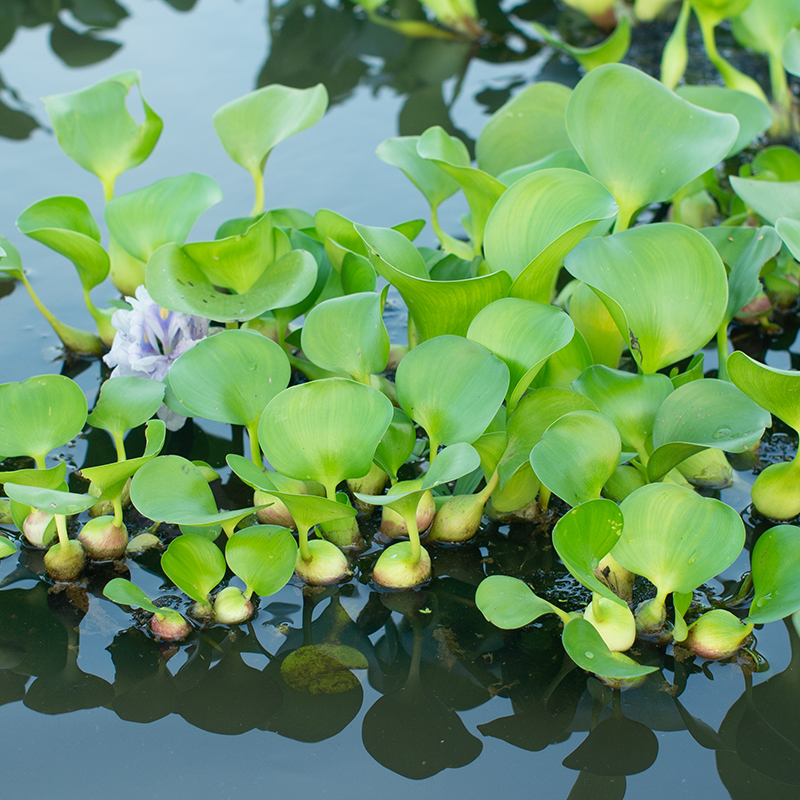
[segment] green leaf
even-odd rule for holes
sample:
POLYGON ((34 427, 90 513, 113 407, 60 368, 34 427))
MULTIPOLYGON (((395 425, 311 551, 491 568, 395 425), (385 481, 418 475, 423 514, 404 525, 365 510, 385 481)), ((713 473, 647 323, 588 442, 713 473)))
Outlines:
POLYGON ((230 454, 225 458, 230 467, 246 484, 284 502, 292 517, 300 528, 310 529, 313 525, 356 516, 357 512, 350 504, 343 504, 336 501, 314 495, 298 494, 278 490, 269 476, 248 460, 236 454, 230 454))
POLYGON ((364 292, 327 300, 314 307, 307 315, 302 329, 301 348, 308 359, 319 366, 332 372, 345 372, 361 382, 368 383, 370 374, 382 372, 386 368, 390 347, 389 335, 383 322, 381 296, 373 292, 364 292))
POLYGON ((0 559, 4 558, 17 552, 18 550, 18 546, 13 540, 6 536, 0 536, 0 559))
POLYGON ((569 412, 581 410, 598 411, 595 402, 579 394, 562 388, 546 387, 535 390, 524 397, 508 420, 507 431, 509 439, 507 448, 498 467, 500 481, 499 485, 502 489, 524 464, 528 464, 531 450, 540 440, 546 429, 556 420, 569 412))
POLYGON ((701 108, 720 113, 728 113, 734 115, 739 123, 739 134, 726 157, 736 155, 752 143, 754 139, 763 134, 772 124, 772 111, 763 101, 749 93, 718 86, 693 86, 683 85, 674 90, 678 96, 701 108))
POLYGON ((729 356, 727 364, 729 376, 732 382, 757 404, 773 414, 795 430, 800 430, 800 372, 791 370, 781 370, 759 363, 740 351, 736 351, 729 356))
POLYGON ((602 560, 616 544, 623 531, 623 517, 618 505, 609 499, 597 498, 581 504, 572 509, 559 519, 552 533, 553 544, 559 556, 571 574, 586 587, 606 598, 617 603, 625 603, 594 574, 602 560))
POLYGON ((782 51, 782 62, 785 69, 791 74, 796 76, 800 75, 800 30, 794 29, 787 34, 782 51))
POLYGON ((735 37, 743 45, 757 52, 774 56, 776 59, 780 59, 787 34, 800 23, 800 8, 794 0, 751 0, 732 22, 732 26, 735 37))
POLYGON ((786 218, 779 218, 776 222, 775 227, 776 231, 791 253, 796 260, 800 254, 800 221, 786 218))
POLYGON ((232 571, 245 582, 248 591, 252 590, 261 597, 267 597, 275 593, 285 586, 293 575, 298 553, 298 546, 292 534, 285 528, 274 525, 259 525, 241 529, 236 532, 226 545, 225 558, 232 571))
POLYGON ((609 191, 589 175, 569 169, 545 169, 516 181, 503 195, 492 210, 486 225, 485 246, 486 260, 492 270, 505 270, 515 279, 511 291, 514 296, 549 303, 555 278, 565 256, 582 239, 590 233, 600 219, 611 219, 617 213, 617 205, 609 191))
POLYGON ((592 400, 602 414, 614 422, 621 437, 623 449, 627 451, 637 451, 644 461, 651 451, 652 432, 658 410, 673 390, 672 382, 664 374, 640 375, 597 365, 585 369, 572 385, 573 389, 592 400))
POLYGON ((4 471, 0 471, 0 484, 10 482, 22 485, 37 486, 43 488, 56 489, 65 484, 66 474, 66 465, 65 461, 60 461, 56 466, 48 469, 27 469, 4 471))
POLYGON ((601 635, 590 622, 582 619, 574 619, 565 627, 562 637, 562 643, 567 654, 579 667, 599 675, 616 680, 635 679, 656 671, 658 667, 641 665, 622 653, 611 651, 603 640, 601 635))
POLYGON ((622 61, 627 53, 630 46, 631 33, 629 19, 622 15, 613 31, 606 39, 591 47, 576 47, 568 44, 555 37, 543 26, 534 22, 530 24, 547 43, 565 52, 571 56, 588 72, 602 65, 622 61))
POLYGON ((479 311, 490 303, 507 295, 511 285, 511 277, 502 271, 479 277, 453 281, 435 281, 430 279, 423 259, 416 247, 397 231, 356 225, 356 229, 370 250, 370 260, 378 273, 398 289, 410 312, 422 341, 446 334, 465 336, 471 322, 479 311))
POLYGON ((159 613, 161 610, 153 604, 140 588, 128 580, 120 578, 114 578, 107 583, 103 589, 103 595, 113 602, 123 605, 127 605, 133 608, 139 608, 152 613, 159 613))
POLYGON ((8 383, 0 385, 0 454, 5 457, 26 455, 35 458, 41 467, 48 452, 67 443, 81 431, 86 421, 88 409, 86 399, 82 391, 74 381, 61 375, 44 375, 32 377, 20 383, 8 383))
POLYGON ((89 424, 107 431, 115 437, 121 437, 125 432, 141 425, 152 417, 162 404, 166 387, 163 383, 146 378, 130 377, 119 377, 106 380, 103 384, 95 407, 88 417, 89 424))
POLYGON ((771 528, 762 534, 757 541, 753 550, 751 561, 751 574, 755 591, 755 595, 746 621, 752 623, 765 623, 775 621, 795 613, 800 607, 800 529, 793 525, 779 525, 771 528))
POLYGON ((329 499, 335 498, 335 488, 342 480, 362 477, 369 472, 377 445, 392 420, 392 405, 386 396, 371 387, 343 378, 330 378, 288 388, 273 399, 264 410, 259 423, 258 434, 267 459, 279 473, 301 480, 316 480, 325 485, 329 499))
POLYGON ((144 188, 117 197, 107 203, 105 209, 105 218, 112 237, 130 255, 145 263, 160 246, 169 242, 182 245, 201 214, 222 200, 222 194, 217 182, 208 176, 197 173, 188 173, 183 175, 158 181, 144 188))
POLYGON ((291 375, 291 367, 284 351, 278 344, 256 332, 245 330, 226 330, 202 340, 179 357, 171 366, 168 378, 171 388, 179 401, 192 415, 230 424, 249 426, 256 424, 268 402, 288 386, 291 375))
POLYGON ((738 123, 734 117, 704 110, 680 98, 656 80, 629 66, 613 64, 599 67, 583 78, 573 92, 566 110, 566 124, 572 142, 591 174, 612 192, 620 207, 619 219, 625 227, 636 210, 651 203, 668 200, 681 188, 725 158, 738 137, 738 123), (629 134, 632 130, 638 131, 634 138, 629 134))
POLYGON ((704 228, 699 231, 712 243, 723 261, 729 267, 728 282, 728 302, 724 319, 729 322, 738 312, 762 291, 759 275, 764 264, 777 254, 781 246, 780 238, 775 229, 765 226, 758 228, 717 226, 710 228, 704 228))
POLYGON ((501 298, 482 309, 473 320, 468 330, 467 338, 482 345, 503 361, 509 369, 510 381, 506 398, 509 409, 513 410, 548 357, 569 343, 574 333, 574 327, 569 317, 554 306, 518 298, 501 298))
POLYGON ((730 176, 729 180, 734 191, 743 201, 750 208, 774 226, 779 218, 784 217, 800 221, 800 180, 786 181, 766 180, 730 176))
POLYGON ((424 428, 431 440, 431 452, 433 457, 439 444, 449 445, 458 442, 471 442, 478 438, 493 419, 505 397, 509 381, 509 371, 504 363, 479 344, 456 336, 440 336, 424 342, 410 351, 401 361, 396 372, 397 400, 409 417, 424 428))
POLYGON ((581 242, 566 258, 565 265, 569 272, 595 289, 607 307, 638 365, 646 373, 652 373, 694 353, 713 337, 722 323, 727 305, 727 276, 719 255, 705 237, 690 228, 672 223, 655 223, 624 231, 605 238, 596 237, 581 242))
POLYGON ((256 510, 254 507, 218 512, 213 493, 200 469, 189 461, 179 456, 171 455, 157 457, 140 468, 133 478, 130 489, 131 501, 139 512, 150 519, 174 524, 204 527, 227 523, 233 524, 256 510))
POLYGON ((140 72, 131 70, 119 74, 80 91, 43 98, 54 131, 62 150, 82 167, 98 176, 104 184, 107 200, 112 197, 114 183, 119 175, 143 162, 153 150, 163 127, 162 121, 141 96, 140 72), (140 126, 127 110, 126 99, 134 84, 139 90, 144 112, 144 120, 140 126))
POLYGON ((0 236, 0 249, 4 250, 0 258, 0 273, 11 279, 22 279, 24 275, 24 271, 20 254, 16 247, 4 237, 0 236))
POLYGON ((751 400, 739 389, 726 381, 703 379, 684 384, 669 395, 659 409, 653 430, 653 452, 647 465, 648 477, 651 482, 660 479, 685 459, 709 447, 733 453, 755 449, 765 429, 771 425, 770 414, 751 400))
POLYGON ((109 257, 100 243, 100 231, 86 204, 77 197, 53 197, 38 202, 28 207, 17 219, 17 225, 21 232, 64 256, 74 264, 83 287, 87 292, 104 281, 109 271, 109 257))
POLYGON ((476 143, 476 157, 479 168, 492 175, 498 175, 510 169, 536 162, 558 151, 572 147, 566 128, 565 112, 571 93, 569 88, 561 84, 543 81, 531 84, 506 103, 492 115, 481 131, 476 143))
POLYGON ((13 500, 54 515, 72 515, 81 513, 96 503, 98 498, 84 494, 80 494, 35 486, 23 485, 6 482, 4 486, 7 496, 13 500))
POLYGON ((512 629, 524 627, 546 613, 558 613, 553 605, 537 596, 527 585, 517 578, 499 575, 493 575, 484 579, 477 588, 475 598, 476 605, 487 620, 501 629, 512 629))
POLYGON ((469 204, 471 219, 471 236, 476 254, 481 254, 486 221, 494 205, 506 189, 505 185, 488 173, 470 166, 470 159, 465 146, 461 140, 447 134, 443 128, 437 126, 428 129, 420 138, 417 147, 418 154, 424 159, 430 161, 459 183, 469 204))
POLYGON ((745 532, 741 518, 733 508, 715 499, 701 497, 691 490, 672 484, 659 483, 643 486, 624 499, 620 506, 624 516, 624 533, 610 554, 625 568, 648 579, 655 585, 662 600, 670 592, 691 592, 730 566, 738 556, 744 544, 745 532))
POLYGON ((252 92, 221 107, 213 116, 214 128, 228 155, 252 175, 256 189, 256 200, 253 213, 260 214, 263 208, 263 173, 267 158, 276 145, 295 134, 313 125, 321 119, 328 107, 328 94, 322 83, 307 89, 296 89, 275 84, 252 92))
POLYGON ((555 494, 572 507, 599 497, 603 486, 617 467, 621 451, 620 437, 613 422, 596 411, 573 411, 559 418, 548 427, 541 439, 533 448, 530 455, 531 466, 542 483, 555 494))
MULTIPOLYGON (((163 307, 186 313, 209 317, 222 322, 229 322, 252 319, 271 309, 287 307, 301 301, 314 289, 318 267, 312 255, 302 250, 293 250, 267 266, 243 294, 230 294, 217 289, 214 280, 205 273, 201 265, 195 261, 180 247, 173 243, 167 243, 155 252, 147 265, 146 284, 152 298, 163 307)), ((254 253, 253 267, 264 266, 264 262, 254 253)))
POLYGON ((201 605, 209 605, 209 594, 217 586, 224 576, 226 571, 225 558, 219 548, 212 542, 202 536, 191 534, 184 534, 173 540, 161 557, 161 567, 169 580, 188 596, 201 605))

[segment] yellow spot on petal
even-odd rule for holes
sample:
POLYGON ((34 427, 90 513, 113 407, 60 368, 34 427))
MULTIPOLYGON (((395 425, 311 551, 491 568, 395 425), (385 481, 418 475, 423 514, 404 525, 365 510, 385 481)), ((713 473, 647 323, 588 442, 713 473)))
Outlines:
POLYGON ((159 312, 159 314, 162 320, 166 320, 171 312, 169 310, 165 308, 161 308, 159 312))

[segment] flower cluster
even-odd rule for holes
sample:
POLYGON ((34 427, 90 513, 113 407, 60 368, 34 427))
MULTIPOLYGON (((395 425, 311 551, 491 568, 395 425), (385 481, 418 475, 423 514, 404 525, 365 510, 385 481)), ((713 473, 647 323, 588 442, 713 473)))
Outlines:
MULTIPOLYGON (((161 381, 165 378, 172 363, 197 342, 209 335, 209 319, 168 310, 155 303, 143 285, 136 288, 135 298, 126 298, 131 306, 130 310, 118 310, 113 314, 112 323, 117 332, 111 350, 103 359, 108 366, 113 367, 111 378, 132 376, 150 378, 161 381)), ((178 430, 186 419, 162 405, 157 416, 162 419, 170 430, 178 430)))

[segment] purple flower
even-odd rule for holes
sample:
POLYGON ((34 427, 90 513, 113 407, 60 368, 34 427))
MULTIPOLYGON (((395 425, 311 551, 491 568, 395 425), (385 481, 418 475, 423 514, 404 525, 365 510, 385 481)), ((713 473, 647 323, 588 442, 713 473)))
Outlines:
MULTIPOLYGON (((143 285, 136 289, 135 298, 126 298, 131 305, 131 310, 117 310, 112 316, 112 324, 117 330, 111 350, 103 359, 107 365, 114 368, 110 377, 142 377, 162 381, 167 374, 172 363, 198 341, 209 336, 209 320, 202 317, 166 310, 155 303, 143 285)), ((162 405, 157 416, 162 419, 170 430, 178 430, 186 419, 162 405)))

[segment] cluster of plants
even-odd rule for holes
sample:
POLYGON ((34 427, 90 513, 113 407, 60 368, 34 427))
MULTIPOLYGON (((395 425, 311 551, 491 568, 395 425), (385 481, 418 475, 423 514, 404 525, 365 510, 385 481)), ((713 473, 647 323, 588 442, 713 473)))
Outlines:
MULTIPOLYGON (((0 457, 32 459, 36 467, 2 471, 7 513, 28 548, 47 548, 44 564, 52 582, 78 581, 89 561, 107 561, 166 544, 160 568, 192 602, 187 618, 121 577, 106 583, 106 598, 150 613, 151 632, 163 640, 183 639, 197 626, 244 623, 255 614, 254 597, 269 597, 292 579, 316 587, 348 580, 354 554, 385 543, 370 579, 385 591, 423 587, 432 575, 429 548, 471 540, 485 516, 505 520, 554 519, 552 495, 570 508, 554 525, 553 544, 567 569, 592 595, 583 611, 566 610, 538 596, 519 578, 493 573, 477 587, 475 603, 500 628, 522 627, 551 612, 563 620, 563 646, 575 664, 612 682, 638 681, 655 668, 634 659, 637 639, 675 642, 708 658, 728 657, 747 644, 755 625, 791 616, 800 627, 800 533, 790 521, 800 515, 800 462, 796 459, 765 468, 751 490, 755 511, 776 523, 754 543, 749 577, 738 594, 706 610, 694 594, 740 556, 745 529, 736 510, 695 490, 728 486, 733 474, 724 454, 754 451, 773 416, 800 431, 800 373, 772 368, 729 349, 728 327, 738 317, 769 323, 771 308, 797 299, 800 249, 800 156, 787 146, 759 144, 779 115, 757 96, 724 87, 669 87, 627 65, 603 64, 590 71, 573 90, 549 82, 530 85, 494 114, 477 139, 475 164, 463 143, 439 127, 382 142, 376 155, 404 172, 426 199, 439 248, 414 245, 424 219, 385 228, 362 225, 331 210, 264 209, 264 169, 271 150, 318 121, 328 107, 326 90, 268 86, 221 107, 212 121, 224 149, 253 179, 255 199, 250 215, 227 220, 211 241, 186 241, 199 216, 223 198, 214 179, 192 172, 116 196, 116 178, 145 160, 157 143, 163 121, 142 97, 137 72, 123 73, 79 92, 45 98, 51 125, 63 150, 103 183, 108 244, 83 199, 47 197, 21 212, 18 230, 73 262, 96 333, 60 323, 37 297, 12 241, 1 239, 0 273, 23 284, 71 354, 103 358, 113 368, 91 411, 82 390, 69 378, 51 375, 0 385, 0 457), (248 451, 227 455, 229 469, 255 493, 246 507, 219 508, 211 485, 219 477, 209 465, 162 453, 167 435, 188 417, 243 427, 248 451), (89 425, 111 435, 117 460, 82 469, 67 487, 67 463, 52 455, 89 425), (382 318, 390 285, 408 307, 408 342, 392 344, 382 318), (461 236, 441 229, 437 209, 459 191, 468 205, 461 236), (109 278, 127 300, 98 309, 90 292, 109 278), (131 539, 123 516, 128 503, 154 524, 131 539), (717 339, 718 377, 704 377, 702 347, 717 339), (125 435, 146 424, 144 452, 131 458, 125 435), (125 105, 132 89, 142 98, 143 122, 135 122, 125 105), (380 536, 367 544, 363 521, 380 512, 380 536), (87 520, 71 539, 69 517, 87 520), (633 600, 643 577, 652 591, 633 600)), ((19 545, 8 535, 0 543, 7 556, 19 545)))

